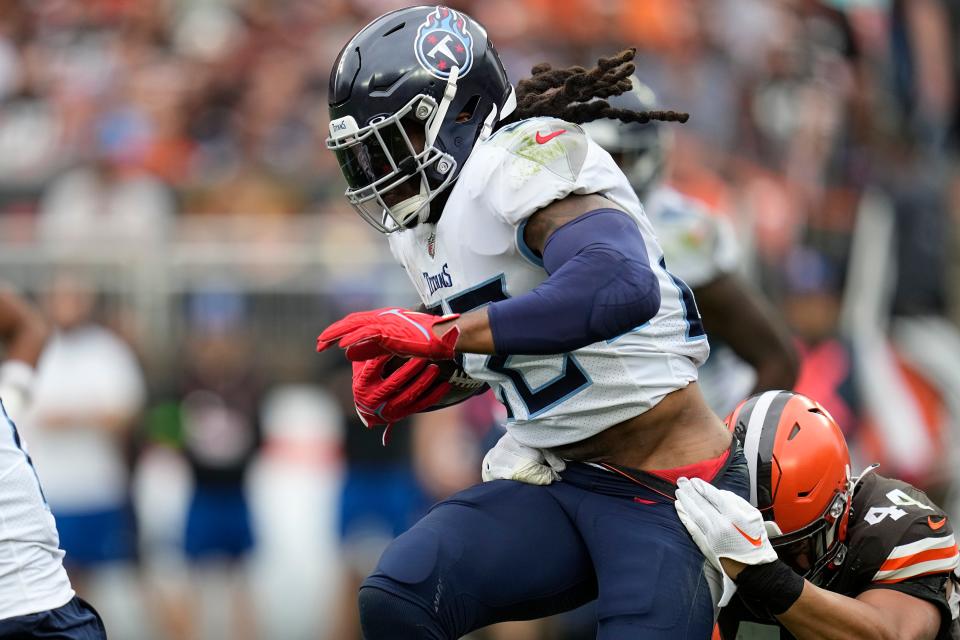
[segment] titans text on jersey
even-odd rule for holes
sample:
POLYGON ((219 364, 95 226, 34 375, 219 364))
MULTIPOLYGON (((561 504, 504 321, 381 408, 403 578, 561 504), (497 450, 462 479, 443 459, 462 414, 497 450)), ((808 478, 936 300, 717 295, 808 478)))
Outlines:
POLYGON ((448 264, 444 263, 437 274, 431 274, 426 271, 422 272, 422 275, 427 284, 431 296, 441 288, 448 288, 453 287, 453 281, 449 271, 448 264))

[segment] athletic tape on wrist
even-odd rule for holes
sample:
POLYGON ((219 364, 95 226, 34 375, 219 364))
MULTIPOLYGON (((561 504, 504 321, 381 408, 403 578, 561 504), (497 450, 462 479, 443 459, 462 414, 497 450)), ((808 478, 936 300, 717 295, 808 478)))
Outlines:
POLYGON ((775 562, 757 565, 749 565, 740 572, 735 581, 739 592, 743 597, 761 602, 765 605, 772 614, 777 615, 784 613, 798 600, 802 592, 805 580, 781 560, 775 562))

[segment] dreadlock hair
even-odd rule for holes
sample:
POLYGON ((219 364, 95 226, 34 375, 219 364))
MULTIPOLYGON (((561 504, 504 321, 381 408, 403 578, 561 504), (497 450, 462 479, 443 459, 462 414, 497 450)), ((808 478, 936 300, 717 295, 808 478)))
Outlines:
POLYGON ((516 88, 518 108, 499 124, 498 128, 517 121, 538 116, 550 116, 578 124, 606 118, 629 122, 646 123, 654 120, 686 123, 690 114, 670 110, 636 111, 611 107, 603 98, 621 94, 632 89, 630 77, 635 70, 634 57, 637 49, 631 48, 609 57, 601 57, 596 66, 588 70, 580 66, 555 69, 548 63, 540 63, 532 68, 531 77, 520 80, 516 88))

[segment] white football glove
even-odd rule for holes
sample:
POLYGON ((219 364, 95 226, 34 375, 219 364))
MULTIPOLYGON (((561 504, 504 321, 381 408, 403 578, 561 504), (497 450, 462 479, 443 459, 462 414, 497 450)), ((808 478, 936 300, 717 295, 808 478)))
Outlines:
MULTIPOLYGON (((675 506, 682 522, 691 535, 694 541, 714 568, 723 571, 719 559, 724 557, 748 565, 758 565, 776 561, 778 558, 770 542, 761 513, 747 501, 729 491, 719 489, 699 478, 679 478, 675 506)), ((723 594, 719 603, 720 607, 725 606, 736 591, 736 586, 727 575, 723 573, 723 594)))
POLYGON ((565 469, 564 461, 549 451, 526 446, 515 440, 508 432, 503 435, 494 447, 487 452, 482 464, 482 478, 484 482, 499 479, 508 479, 536 485, 547 485, 560 480, 559 472, 565 469))

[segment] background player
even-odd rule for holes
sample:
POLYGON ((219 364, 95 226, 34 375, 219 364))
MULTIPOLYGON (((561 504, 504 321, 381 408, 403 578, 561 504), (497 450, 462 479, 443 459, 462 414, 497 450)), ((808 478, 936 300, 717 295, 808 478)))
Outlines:
POLYGON ((90 605, 76 597, 62 563, 64 554, 59 548, 59 540, 54 519, 46 503, 33 465, 11 417, 19 415, 29 402, 35 366, 48 334, 47 326, 37 311, 22 298, 0 283, 0 337, 6 358, 0 365, 0 487, 0 539, 6 552, 0 555, 0 636, 21 638, 50 637, 90 640, 106 637, 102 622, 90 605))
POLYGON ((4 358, 0 366, 0 392, 7 414, 14 419, 20 417, 22 410, 29 402, 35 374, 35 366, 49 334, 49 330, 39 311, 0 280, 0 339, 4 348, 3 352, 4 358))
POLYGON ((740 405, 727 421, 747 451, 751 479, 750 502, 697 480, 681 480, 677 495, 677 511, 703 551, 737 582, 737 596, 721 612, 719 623, 723 637, 880 638, 919 640, 950 638, 956 615, 956 586, 950 573, 958 566, 957 544, 946 515, 920 491, 905 483, 876 474, 871 467, 851 481, 849 469, 850 459, 840 427, 820 405, 804 396, 786 391, 772 391, 752 397, 740 405))
POLYGON ((598 638, 706 638, 712 626, 713 604, 702 563, 668 501, 676 476, 690 473, 741 491, 745 477, 741 456, 697 389, 696 370, 709 351, 691 291, 663 266, 661 251, 631 187, 610 157, 571 123, 598 117, 684 119, 674 112, 631 113, 589 100, 629 90, 633 51, 600 62, 594 70, 536 67, 518 102, 482 26, 445 7, 420 7, 386 14, 363 29, 344 48, 330 77, 331 147, 348 182, 347 197, 366 221, 389 236, 392 253, 405 267, 425 306, 445 312, 440 317, 393 308, 353 314, 325 329, 317 345, 322 350, 338 344, 356 362, 354 397, 371 425, 382 415, 381 425, 403 415, 389 392, 390 378, 423 369, 415 386, 429 387, 437 368, 414 359, 383 382, 384 357, 393 353, 437 360, 461 354, 468 374, 491 385, 508 408, 510 433, 525 446, 548 448, 565 458, 598 462, 602 467, 570 463, 561 482, 543 488, 509 481, 479 484, 440 504, 390 546, 360 592, 361 621, 366 638, 455 637, 499 620, 539 617, 598 597, 598 638))
MULTIPOLYGON (((723 216, 711 214, 703 203, 682 194, 662 181, 667 171, 672 138, 669 130, 655 123, 622 123, 608 118, 585 123, 584 130, 611 155, 627 176, 655 230, 669 269, 692 288, 711 342, 711 357, 700 370, 699 381, 709 404, 720 415, 726 415, 742 397, 765 390, 793 388, 798 369, 798 358, 786 326, 769 304, 738 274, 739 252, 732 227, 723 216), (733 354, 751 366, 753 375, 744 370, 733 354)), ((633 75, 631 90, 607 99, 616 108, 640 111, 657 109, 657 101, 652 90, 633 75)))

